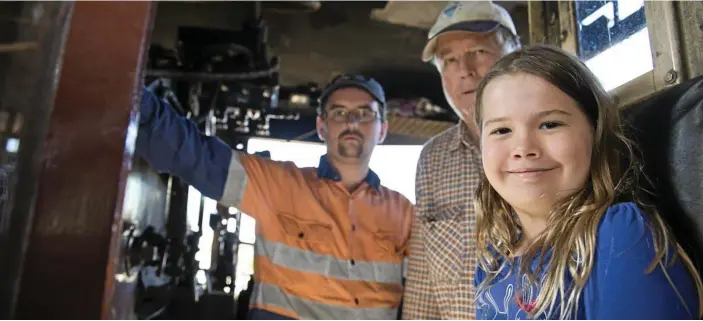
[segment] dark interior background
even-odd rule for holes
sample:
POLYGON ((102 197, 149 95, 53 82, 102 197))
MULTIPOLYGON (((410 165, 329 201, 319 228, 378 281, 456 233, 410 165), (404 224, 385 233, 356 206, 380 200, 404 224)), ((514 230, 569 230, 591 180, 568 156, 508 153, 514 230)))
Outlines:
MULTIPOLYGON (((271 54, 281 58, 281 86, 303 85, 311 82, 323 85, 335 75, 344 72, 363 72, 379 80, 386 90, 389 99, 396 98, 426 97, 436 104, 447 107, 441 88, 439 77, 434 67, 421 61, 420 56, 427 37, 427 33, 437 15, 445 5, 446 1, 389 2, 385 1, 323 2, 276 2, 263 2, 258 6, 253 2, 236 1, 228 2, 175 2, 159 1, 151 42, 171 49, 176 45, 178 26, 201 27, 240 31, 245 20, 261 13, 269 28, 268 41, 271 54)), ((523 43, 528 39, 527 1, 495 1, 510 11, 523 43)))

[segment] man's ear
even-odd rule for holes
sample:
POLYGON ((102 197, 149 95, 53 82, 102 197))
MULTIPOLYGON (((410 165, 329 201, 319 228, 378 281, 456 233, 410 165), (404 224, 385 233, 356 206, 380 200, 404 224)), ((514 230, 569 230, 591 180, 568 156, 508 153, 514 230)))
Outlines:
POLYGON ((319 115, 316 118, 316 126, 317 132, 319 139, 323 142, 327 140, 328 131, 324 122, 319 115))
POLYGON ((382 144, 384 141, 387 135, 388 127, 389 125, 387 120, 386 120, 382 122, 382 125, 381 130, 377 144, 382 144))

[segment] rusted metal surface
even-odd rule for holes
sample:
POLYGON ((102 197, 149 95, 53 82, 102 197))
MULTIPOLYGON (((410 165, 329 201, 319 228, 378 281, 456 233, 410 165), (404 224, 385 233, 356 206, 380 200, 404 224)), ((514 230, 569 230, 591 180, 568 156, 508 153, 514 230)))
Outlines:
POLYGON ((682 59, 686 56, 682 52, 682 48, 680 27, 678 23, 677 2, 655 1, 647 1, 645 5, 645 12, 650 43, 652 52, 653 64, 653 69, 621 85, 612 91, 612 95, 619 107, 628 108, 645 99, 685 80, 684 74, 686 73, 684 63, 682 59))
POLYGON ((653 72, 648 72, 633 79, 623 84, 610 92, 610 93, 616 104, 620 108, 628 108, 645 99, 655 93, 654 89, 655 87, 653 72))
POLYGON ((560 31, 559 38, 561 44, 561 48, 574 54, 578 54, 578 26, 575 13, 575 2, 567 0, 558 0, 559 26, 560 31))
POLYGON ((697 76, 703 75, 703 2, 699 1, 681 1, 673 3, 677 7, 678 15, 678 24, 681 31, 680 37, 682 49, 682 55, 684 74, 685 79, 691 79, 697 76))
POLYGON ((12 319, 13 315, 27 240, 34 211, 34 202, 37 190, 37 177, 41 167, 40 156, 51 113, 63 48, 70 23, 73 4, 69 2, 0 2, 0 148, 0 159, 0 319, 12 319))
POLYGON ((529 44, 549 44, 551 45, 560 46, 560 29, 559 6, 559 2, 545 1, 528 1, 529 40, 529 44))
POLYGON ((682 72, 680 34, 678 29, 675 5, 675 2, 667 1, 650 1, 645 3, 645 11, 647 26, 651 46, 654 70, 652 72, 654 87, 650 93, 658 92, 682 82, 680 75, 682 72))
POLYGON ((126 317, 131 313, 132 306, 117 306, 129 293, 122 293, 117 286, 114 275, 118 272, 124 191, 132 159, 132 152, 136 134, 138 105, 145 57, 155 8, 151 2, 75 2, 70 30, 65 48, 63 65, 47 136, 43 151, 35 213, 25 258, 15 318, 28 318, 106 319, 126 317))
POLYGON ((559 2, 555 1, 543 1, 543 16, 546 35, 546 44, 557 46, 561 46, 561 34, 560 21, 559 2))
POLYGON ((547 35, 545 22, 544 15, 544 3, 541 1, 528 1, 528 14, 529 36, 529 43, 534 44, 542 44, 546 43, 547 39, 547 35))

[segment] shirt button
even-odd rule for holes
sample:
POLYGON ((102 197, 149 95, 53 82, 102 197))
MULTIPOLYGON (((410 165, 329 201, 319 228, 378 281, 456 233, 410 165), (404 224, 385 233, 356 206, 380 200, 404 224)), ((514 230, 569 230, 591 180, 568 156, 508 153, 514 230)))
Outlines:
POLYGON ((350 263, 352 266, 355 265, 355 260, 352 259, 350 262, 350 263))
POLYGON ((355 298, 354 301, 356 305, 359 305, 359 299, 357 298, 355 298))

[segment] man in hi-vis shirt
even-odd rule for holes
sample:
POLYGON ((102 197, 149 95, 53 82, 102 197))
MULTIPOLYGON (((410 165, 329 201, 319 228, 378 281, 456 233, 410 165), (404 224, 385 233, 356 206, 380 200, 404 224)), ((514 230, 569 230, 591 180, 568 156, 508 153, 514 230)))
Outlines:
POLYGON ((194 123, 177 115, 173 109, 146 89, 142 96, 139 134, 135 153, 144 158, 157 170, 179 176, 207 196, 226 206, 233 206, 256 218, 255 270, 250 319, 396 319, 402 295, 403 262, 406 255, 413 215, 413 206, 404 196, 381 185, 379 177, 369 168, 370 157, 375 146, 383 141, 387 132, 385 92, 377 81, 359 75, 343 75, 334 79, 322 92, 316 130, 328 148, 317 168, 298 168, 291 162, 279 162, 233 150, 217 138, 201 135, 194 123))

